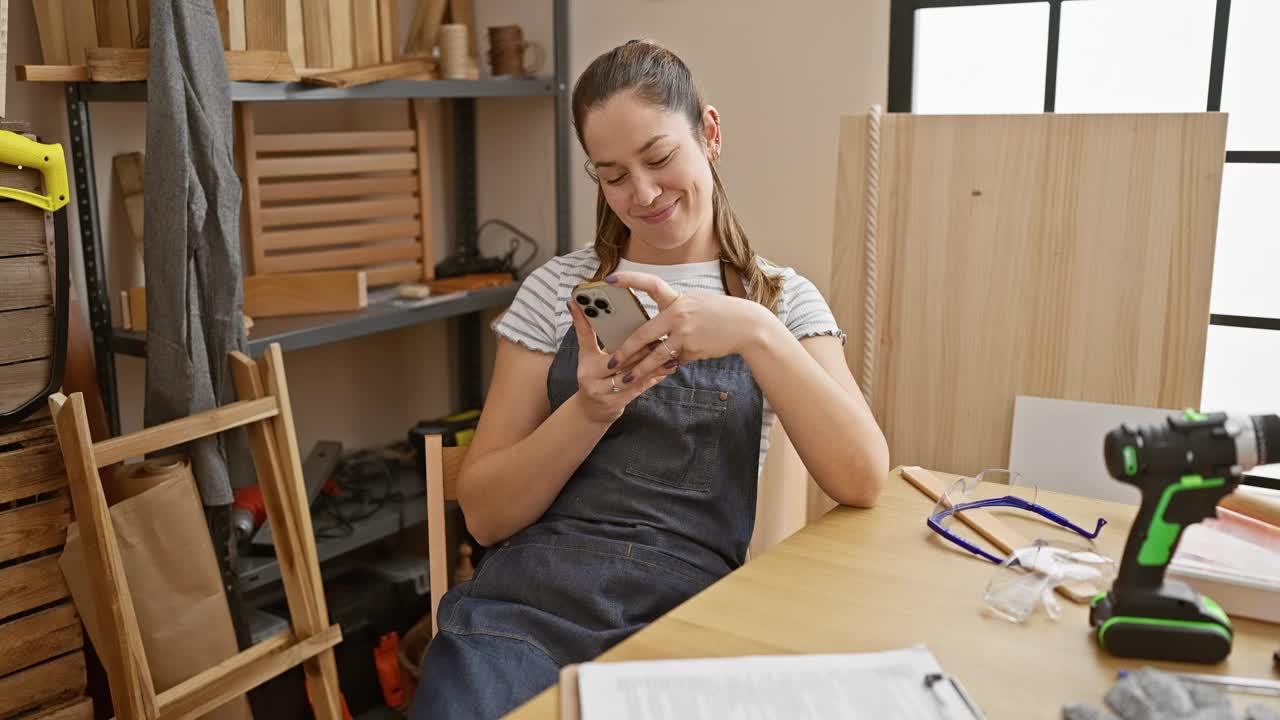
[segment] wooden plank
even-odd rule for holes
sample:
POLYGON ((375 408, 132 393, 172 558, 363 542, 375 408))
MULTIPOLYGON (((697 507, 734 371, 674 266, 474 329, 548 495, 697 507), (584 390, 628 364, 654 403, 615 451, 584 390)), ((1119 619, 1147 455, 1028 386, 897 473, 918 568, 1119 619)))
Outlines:
POLYGON ((239 81, 285 82, 298 80, 299 76, 287 52, 280 50, 250 50, 246 51, 227 51, 224 55, 229 80, 239 81))
POLYGON ((356 311, 367 307, 367 278, 362 271, 332 271, 334 272, 285 273, 244 277, 244 300, 245 312, 253 317, 268 317, 330 312, 345 312, 356 311))
POLYGON ((90 80, 89 71, 87 65, 39 65, 25 64, 15 66, 15 78, 20 81, 45 82, 86 82, 90 80))
POLYGON ((93 445, 93 458, 98 467, 104 467, 130 458, 142 456, 155 451, 172 447, 247 424, 276 416, 278 412, 275 400, 268 398, 261 400, 233 403, 147 428, 130 434, 101 441, 93 445))
POLYGON ((445 491, 442 437, 434 434, 424 437, 424 459, 425 463, 427 520, 429 563, 429 576, 439 580, 430 587, 430 613, 432 638, 438 631, 438 619, 437 615, 439 604, 449 586, 449 577, 447 565, 447 553, 442 550, 446 540, 445 503, 447 495, 445 491))
POLYGON ((246 50, 270 50, 288 52, 287 29, 287 17, 285 0, 252 0, 246 4, 246 50))
MULTIPOLYGON (((34 14, 41 46, 42 58, 41 62, 46 65, 69 65, 69 60, 66 31, 64 20, 64 0, 32 0, 34 14)), ((19 75, 18 80, 24 79, 19 75)))
POLYGON ((307 68, 305 37, 303 19, 302 0, 286 0, 286 18, 287 50, 294 68, 307 68))
POLYGON ((400 221, 398 222, 350 224, 325 228, 279 231, 264 233, 262 243, 263 248, 267 250, 283 250, 324 247, 374 241, 400 239, 415 237, 420 228, 418 221, 400 221))
POLYGON ((47 388, 52 370, 51 361, 47 358, 39 359, 0 366, 0 411, 12 411, 47 388))
POLYGON ((248 49, 247 40, 247 8, 246 3, 253 3, 257 0, 228 0, 229 45, 227 49, 233 51, 243 51, 248 49))
MULTIPOLYGON (((327 604, 321 581, 312 525, 305 488, 281 349, 278 344, 270 344, 259 367, 267 394, 278 400, 281 412, 272 422, 280 463, 281 474, 278 479, 281 497, 297 521, 296 530, 301 540, 292 564, 281 561, 282 574, 287 571, 294 572, 311 597, 309 617, 293 619, 304 635, 314 635, 329 624, 327 604), (286 564, 294 566, 286 571, 286 564)), ((331 649, 304 665, 317 720, 339 720, 343 715, 335 661, 331 649)))
POLYGON ((75 702, 51 708, 26 718, 23 720, 94 720, 92 698, 85 697, 75 702))
POLYGON ((15 425, 10 425, 0 429, 0 447, 9 446, 15 446, 0 454, 0 467, 2 467, 5 454, 12 451, 18 447, 29 447, 37 443, 56 440, 56 436, 52 432, 52 426, 48 418, 39 418, 20 422, 15 425))
MULTIPOLYGON (((358 149, 409 149, 414 147, 415 139, 413 132, 409 130, 390 130, 386 131, 316 132, 260 134, 256 136, 256 149, 258 153, 285 152, 328 151, 358 149)), ((305 81, 324 76, 309 76, 305 81)))
POLYGON ((83 694, 86 684, 85 660, 83 653, 73 653, 49 662, 0 678, 0 716, 8 717, 19 712, 64 699, 71 699, 83 694))
MULTIPOLYGON (((117 716, 128 718, 154 718, 156 714, 156 699, 127 579, 100 479, 83 399, 79 392, 67 398, 58 392, 49 401, 63 452, 71 493, 84 550, 84 561, 91 588, 98 601, 96 608, 98 625, 110 638, 95 645, 108 674, 110 693, 117 716)), ((131 435, 116 440, 129 442, 131 435)))
POLYGON ((351 0, 329 0, 329 19, 332 63, 329 67, 336 69, 345 69, 353 67, 352 9, 351 0))
POLYGON ((284 631, 162 693, 159 698, 160 710, 166 720, 194 720, 288 670, 333 648, 342 640, 340 626, 332 625, 319 633, 295 642, 290 632, 284 631))
POLYGON ((343 179, 263 183, 260 187, 260 197, 263 202, 276 202, 294 200, 313 200, 415 192, 418 187, 417 178, 412 175, 386 177, 370 177, 343 179))
POLYGON ((45 255, 30 255, 0 260, 0 311, 51 305, 53 301, 48 259, 45 255))
POLYGON ((126 219, 135 244, 140 247, 143 241, 144 217, 144 157, 139 151, 117 155, 113 159, 113 175, 126 210, 126 219))
POLYGON ((380 62, 385 63, 393 63, 399 61, 399 10, 397 0, 376 0, 378 5, 378 12, 380 47, 380 62))
POLYGON ((115 47, 101 47, 87 50, 86 56, 90 77, 96 82, 119 82, 145 80, 148 74, 149 53, 147 49, 135 49, 115 47))
POLYGON ((413 78, 436 75, 436 62, 428 58, 417 58, 403 61, 352 68, 352 69, 312 75, 303 79, 304 83, 329 87, 352 87, 385 80, 401 78, 413 78))
POLYGON ((0 0, 0 69, 5 70, 0 75, 0 118, 6 117, 6 110, 8 67, 8 0, 0 0))
POLYGON ((418 282, 423 276, 422 266, 418 263, 407 263, 366 269, 365 272, 368 278, 369 287, 375 287, 406 282, 418 282))
POLYGON ((132 48, 132 34, 129 19, 127 3, 117 0, 94 0, 94 5, 99 47, 108 48, 132 48))
POLYGON ((449 4, 449 0, 419 0, 418 6, 405 47, 405 55, 412 56, 431 55, 433 49, 438 43, 439 31, 449 4))
POLYGON ((0 625, 0 641, 8 650, 0 655, 0 677, 77 649, 83 646, 83 636, 79 617, 73 604, 69 602, 0 625))
POLYGON ((420 239, 422 251, 421 261, 423 272, 422 280, 432 280, 435 275, 433 228, 431 209, 431 192, 428 127, 425 101, 421 99, 410 100, 413 127, 415 133, 419 187, 418 189, 419 217, 421 228, 420 239))
POLYGON ((260 185, 257 142, 259 137, 256 131, 253 103, 240 103, 235 106, 236 111, 239 156, 244 187, 242 209, 242 237, 248 248, 245 257, 247 265, 246 274, 262 273, 261 264, 265 258, 265 250, 261 215, 262 201, 260 185))
POLYGON ((358 68, 376 65, 382 62, 381 55, 379 25, 379 16, 377 0, 351 0, 353 56, 353 66, 358 68))
POLYGON ((227 50, 231 49, 230 42, 230 13, 228 0, 212 0, 218 17, 223 50, 227 50))
POLYGON ((129 295, 127 290, 123 290, 119 292, 120 302, 120 327, 126 330, 133 330, 133 325, 130 310, 129 295))
POLYGON ((478 29, 476 25, 476 17, 474 0, 449 0, 449 7, 451 22, 465 25, 468 29, 468 55, 472 58, 478 58, 478 29))
MULTIPOLYGON (((7 256, 42 254, 46 252, 46 235, 43 210, 19 201, 0 200, 0 228, 5 229, 0 234, 0 263, 7 256)), ((410 146, 413 141, 410 134, 410 146)))
POLYGON ((64 25, 68 51, 67 62, 72 65, 86 65, 86 50, 99 47, 96 25, 96 13, 94 0, 64 0, 64 25))
POLYGON ((409 152, 388 152, 390 153, 329 155, 312 157, 278 158, 259 158, 257 164, 258 176, 262 178, 300 176, 332 175, 359 172, 385 172, 416 169, 416 154, 409 152))
POLYGON ((54 314, 52 306, 5 312, 0 312, 0 337, 5 339, 0 345, 0 364, 5 364, 47 357, 51 355, 53 339, 53 322, 54 314))
POLYGON ((17 564, 0 570, 0 619, 69 597, 69 592, 55 556, 47 556, 17 564))
POLYGON ((20 169, 11 165, 0 163, 0 185, 11 188, 39 193, 43 193, 43 178, 39 172, 31 168, 25 168, 20 169))
POLYGON ((0 512, 0 563, 52 548, 59 547, 65 543, 67 527, 71 520, 69 500, 65 494, 59 494, 55 498, 5 511, 0 512))
POLYGON ((372 265, 379 263, 406 260, 415 260, 420 257, 419 243, 413 242, 360 247, 349 249, 284 254, 268 256, 264 262, 264 273, 310 270, 319 270, 372 265))
POLYGON ((129 315, 133 330, 140 332, 145 332, 148 326, 147 319, 145 288, 130 288, 127 290, 129 315))
MULTIPOLYGON (((37 438, 21 449, 0 453, 0 504, 66 487, 67 481, 60 451, 55 439, 37 438)), ((0 618, 8 613, 0 612, 0 618)))
MULTIPOLYGON (((129 13, 132 36, 132 47, 138 48, 149 47, 149 33, 150 29, 149 10, 150 0, 129 0, 129 13)), ((227 43, 224 38, 224 49, 227 43)))
POLYGON ((305 41, 306 68, 333 68, 333 48, 330 30, 330 7, 329 0, 301 0, 305 41))
POLYGON ((415 217, 419 211, 419 203, 416 198, 410 196, 400 198, 382 199, 273 207, 262 210, 263 223, 265 227, 328 223, 355 220, 366 220, 401 217, 415 217))

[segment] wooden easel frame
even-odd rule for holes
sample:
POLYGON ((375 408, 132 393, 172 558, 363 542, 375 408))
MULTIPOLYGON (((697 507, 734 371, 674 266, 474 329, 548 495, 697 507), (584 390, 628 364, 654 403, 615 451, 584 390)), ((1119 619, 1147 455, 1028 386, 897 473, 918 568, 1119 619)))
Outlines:
POLYGON ((187 720, 201 715, 302 663, 317 720, 343 720, 333 647, 341 641, 340 627, 329 624, 280 347, 274 343, 257 363, 240 353, 231 353, 230 361, 240 401, 120 437, 92 443, 82 394, 50 396, 49 402, 65 462, 73 503, 85 547, 90 585, 98 599, 99 623, 109 639, 97 648, 104 663, 117 716, 126 720, 187 720), (128 459, 243 426, 247 429, 280 567, 291 620, 291 627, 157 695, 154 688, 98 469, 128 459))

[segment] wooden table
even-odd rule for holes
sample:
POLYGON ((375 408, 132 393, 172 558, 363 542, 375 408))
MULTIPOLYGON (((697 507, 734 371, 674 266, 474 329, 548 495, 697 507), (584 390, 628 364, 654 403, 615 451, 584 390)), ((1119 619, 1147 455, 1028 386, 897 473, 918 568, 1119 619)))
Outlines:
MULTIPOLYGON (((1063 704, 1081 700, 1100 706, 1104 692, 1115 684, 1117 670, 1149 664, 1168 670, 1275 678, 1271 655, 1280 645, 1280 625, 1234 618, 1235 640, 1230 658, 1216 666, 1115 659, 1099 650, 1088 624, 1088 607, 1063 601, 1063 618, 1054 622, 1041 610, 1022 626, 981 613, 982 594, 996 567, 936 537, 923 522, 934 504, 894 471, 875 509, 837 508, 602 655, 600 661, 803 653, 843 653, 888 650, 922 643, 967 687, 989 718, 1058 718, 1063 704)), ((1132 506, 1042 491, 1039 502, 1088 528, 1099 515, 1109 521, 1097 540, 1100 550, 1118 560, 1136 509, 1132 506)), ((558 720, 558 687, 550 688, 508 716, 519 720, 558 720)), ((999 507, 994 512, 1028 536, 1059 537, 1057 527, 999 507)), ((1268 700, 1258 695, 1234 695, 1239 704, 1268 700)))

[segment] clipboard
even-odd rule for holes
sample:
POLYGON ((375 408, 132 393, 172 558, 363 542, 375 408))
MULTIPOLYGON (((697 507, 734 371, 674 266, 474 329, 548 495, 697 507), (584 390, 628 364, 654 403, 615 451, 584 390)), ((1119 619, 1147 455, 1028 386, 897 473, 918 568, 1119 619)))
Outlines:
POLYGON ((578 677, 579 664, 571 664, 565 666, 561 669, 559 682, 560 694, 559 702, 560 712, 560 720, 580 720, 581 712, 578 677))

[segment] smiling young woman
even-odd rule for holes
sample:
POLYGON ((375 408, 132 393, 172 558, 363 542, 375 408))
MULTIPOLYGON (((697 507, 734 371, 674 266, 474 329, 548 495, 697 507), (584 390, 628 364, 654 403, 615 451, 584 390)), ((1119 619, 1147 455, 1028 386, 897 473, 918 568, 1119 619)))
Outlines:
POLYGON ((812 476, 827 494, 846 505, 873 505, 889 468, 886 443, 846 365, 842 333, 814 285, 790 269, 770 264, 754 253, 715 169, 723 145, 720 113, 703 101, 685 64, 669 50, 649 41, 632 41, 598 57, 577 80, 572 101, 574 123, 599 190, 594 246, 548 261, 524 282, 511 307, 493 326, 501 340, 486 404, 457 486, 469 532, 490 549, 471 581, 451 588, 438 607, 439 633, 427 649, 412 718, 498 717, 557 681, 560 666, 591 659, 744 563, 752 531, 759 474, 771 427, 780 418, 812 476), (589 278, 636 290, 651 318, 611 354, 604 352, 569 291, 589 278))

